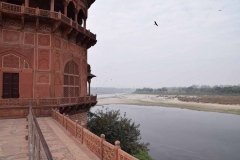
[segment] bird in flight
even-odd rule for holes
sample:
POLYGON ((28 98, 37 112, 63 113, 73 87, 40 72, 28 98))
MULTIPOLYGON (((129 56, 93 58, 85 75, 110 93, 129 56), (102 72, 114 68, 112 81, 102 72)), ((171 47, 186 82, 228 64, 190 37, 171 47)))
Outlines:
POLYGON ((157 21, 154 21, 155 24, 153 24, 157 26, 159 25, 155 22, 157 21))
POLYGON ((220 9, 219 11, 221 11, 220 9))

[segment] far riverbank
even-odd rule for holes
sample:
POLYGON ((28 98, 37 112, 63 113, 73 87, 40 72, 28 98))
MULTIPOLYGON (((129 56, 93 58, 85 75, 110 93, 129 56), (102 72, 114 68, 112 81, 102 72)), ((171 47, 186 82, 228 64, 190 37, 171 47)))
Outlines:
POLYGON ((203 111, 207 111, 224 113, 228 113, 240 115, 240 105, 229 105, 221 104, 205 103, 187 102, 183 102, 181 101, 176 98, 172 99, 169 99, 165 97, 161 97, 157 95, 145 94, 126 94, 122 95, 118 95, 111 97, 99 97, 98 100, 98 105, 117 104, 141 105, 146 106, 163 106, 167 107, 184 108, 194 110, 203 111))

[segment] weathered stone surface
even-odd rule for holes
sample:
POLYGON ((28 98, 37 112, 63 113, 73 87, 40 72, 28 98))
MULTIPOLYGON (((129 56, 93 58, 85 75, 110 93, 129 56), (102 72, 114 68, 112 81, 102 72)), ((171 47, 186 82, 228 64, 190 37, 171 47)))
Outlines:
POLYGON ((53 119, 50 117, 45 117, 43 118, 37 118, 38 120, 39 125, 42 131, 50 150, 55 160, 61 159, 74 160, 98 160, 99 158, 95 155, 87 148, 84 146, 67 131, 53 119))
POLYGON ((25 140, 25 136, 28 135, 28 131, 26 128, 27 122, 25 118, 23 119, 8 119, 0 120, 0 160, 26 160, 29 158, 28 155, 28 141, 25 140))

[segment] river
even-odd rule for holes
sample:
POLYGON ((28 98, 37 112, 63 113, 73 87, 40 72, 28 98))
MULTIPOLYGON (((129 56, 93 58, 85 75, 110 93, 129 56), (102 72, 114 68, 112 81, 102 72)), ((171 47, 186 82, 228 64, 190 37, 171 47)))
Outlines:
MULTIPOLYGON (((142 106, 130 105, 106 105, 104 106, 116 110, 120 109, 121 113, 127 112, 126 117, 133 119, 133 121, 140 125, 141 134, 143 142, 150 142, 149 153, 155 160, 240 160, 240 116, 236 115, 208 112, 196 111, 184 109, 163 107, 142 106)), ((97 109, 102 108, 101 106, 97 106, 91 109, 93 112, 97 109)))

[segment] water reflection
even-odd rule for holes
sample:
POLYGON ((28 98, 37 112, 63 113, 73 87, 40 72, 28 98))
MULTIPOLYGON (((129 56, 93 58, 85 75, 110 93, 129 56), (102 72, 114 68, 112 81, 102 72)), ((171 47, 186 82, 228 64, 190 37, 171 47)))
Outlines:
MULTIPOLYGON (((240 116, 227 114, 208 112, 194 111, 185 109, 162 107, 141 106, 131 105, 104 105, 112 109, 120 110, 122 114, 126 112, 128 117, 133 119, 138 125, 139 123, 142 136, 142 140, 145 142, 150 142, 150 150, 149 154, 156 160, 211 160, 209 159, 218 160, 240 160, 240 116)), ((93 111, 103 107, 97 106, 91 109, 93 111)))

